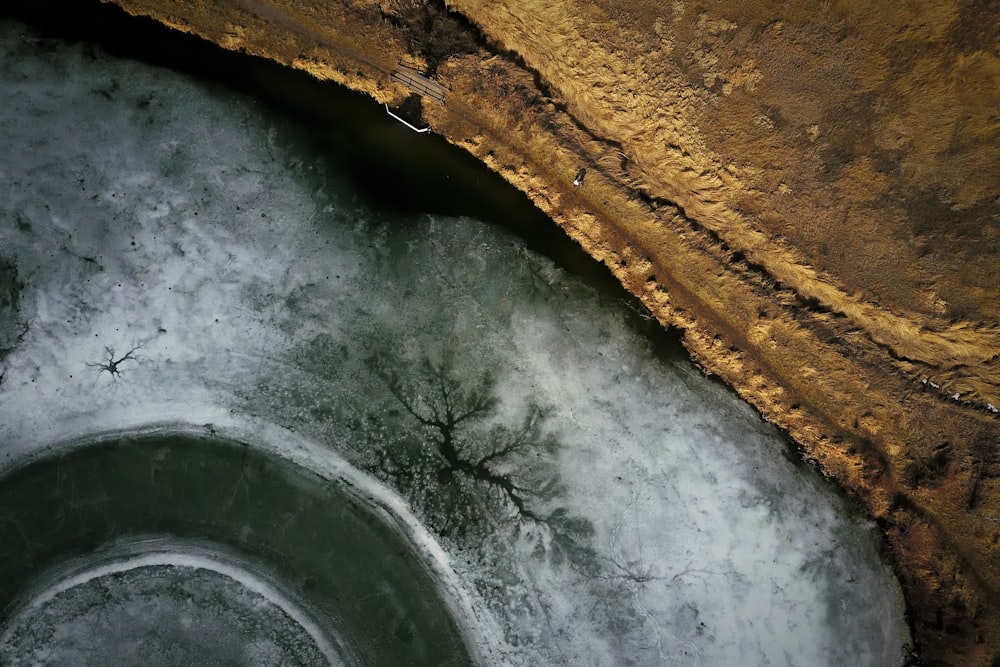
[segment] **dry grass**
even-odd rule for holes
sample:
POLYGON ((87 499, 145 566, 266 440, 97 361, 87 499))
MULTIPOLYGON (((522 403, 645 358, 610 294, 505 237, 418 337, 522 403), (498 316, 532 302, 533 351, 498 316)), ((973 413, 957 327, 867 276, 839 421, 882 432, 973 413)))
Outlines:
POLYGON ((203 37, 228 49, 268 58, 308 72, 319 79, 333 81, 370 95, 381 102, 399 102, 409 94, 404 87, 389 80, 388 75, 405 51, 403 39, 380 20, 376 3, 356 2, 352 7, 325 3, 298 3, 285 0, 232 0, 228 2, 216 2, 212 0, 130 0, 115 2, 134 15, 152 17, 175 29, 203 37), (356 28, 361 23, 367 28, 359 33, 356 28))
MULTIPOLYGON (((799 39, 782 38, 787 65, 763 83, 747 38, 736 35, 738 23, 704 13, 695 20, 686 55, 702 73, 706 88, 692 88, 679 67, 674 72, 662 64, 677 61, 678 38, 662 39, 661 48, 649 50, 648 33, 641 38, 619 25, 613 32, 571 3, 547 0, 509 6, 504 3, 456 0, 452 3, 536 68, 578 119, 600 137, 616 143, 630 160, 627 183, 651 196, 679 204, 687 215, 804 299, 847 317, 894 357, 925 364, 925 373, 950 374, 988 362, 1000 349, 1000 333, 994 323, 952 322, 903 308, 884 308, 864 298, 865 288, 882 282, 891 267, 884 262, 869 270, 859 260, 868 255, 883 258, 881 234, 864 234, 871 243, 851 254, 853 272, 821 272, 806 248, 795 247, 795 233, 779 239, 738 212, 738 203, 752 184, 745 174, 764 165, 734 168, 713 152, 692 119, 703 117, 712 101, 710 90, 720 80, 723 92, 772 84, 780 95, 795 101, 783 104, 782 114, 799 126, 821 121, 826 108, 874 86, 860 72, 859 55, 838 51, 840 62, 823 61, 816 81, 802 89, 803 77, 792 70, 805 68, 810 57, 799 39), (727 39, 746 51, 742 61, 725 66, 716 48, 729 45, 727 39)), ((911 119, 911 111, 900 122, 922 142, 902 163, 905 177, 923 183, 940 174, 931 157, 946 149, 930 138, 951 136, 964 106, 937 103, 925 86, 908 88, 916 108, 937 110, 930 118, 911 119), (907 161, 936 170, 931 174, 911 173, 907 161)), ((862 158, 831 183, 803 183, 803 197, 813 197, 817 188, 835 190, 838 201, 854 204, 848 224, 827 227, 827 245, 843 246, 842 236, 877 228, 877 211, 861 207, 882 193, 870 183, 888 179, 862 158)), ((1000 401, 1000 379, 983 367, 984 375, 965 384, 976 387, 980 403, 1000 401)), ((939 303, 926 294, 926 282, 919 289, 901 290, 894 303, 939 303)), ((974 178, 976 194, 982 194, 986 181, 996 191, 996 171, 978 169, 974 178)), ((946 169, 948 182, 963 180, 962 192, 970 193, 969 170, 946 169)), ((997 153, 996 144, 986 143, 973 158, 977 165, 997 153)), ((992 90, 976 99, 976 109, 995 109, 992 90)), ((760 157, 795 161, 797 154, 772 150, 760 157)), ((667 12, 651 26, 665 35, 664 20, 679 20, 667 12)), ((772 35, 761 51, 775 57, 777 36, 772 35)), ((992 61, 981 55, 971 58, 979 69, 991 68, 992 61)), ((989 119, 973 124, 977 132, 991 132, 989 119)), ((825 217, 814 206, 804 207, 809 217, 825 217)), ((916 71, 910 76, 923 81, 924 74, 916 71)), ((907 86, 897 81, 891 87, 907 86)))

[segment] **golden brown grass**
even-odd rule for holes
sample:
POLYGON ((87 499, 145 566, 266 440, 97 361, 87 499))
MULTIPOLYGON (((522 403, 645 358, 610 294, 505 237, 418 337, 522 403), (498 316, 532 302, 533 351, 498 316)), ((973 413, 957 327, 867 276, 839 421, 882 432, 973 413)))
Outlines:
MULTIPOLYGON (((613 32, 594 12, 580 12, 577 5, 553 0, 511 4, 473 0, 453 0, 451 4, 471 17, 506 47, 520 53, 543 77, 581 123, 602 138, 617 144, 628 161, 626 183, 648 195, 678 204, 687 215, 804 299, 847 318, 896 358, 922 363, 924 374, 935 374, 952 382, 963 377, 962 386, 978 402, 1000 404, 1000 377, 983 365, 1000 351, 1000 332, 994 323, 952 322, 900 307, 882 308, 857 291, 896 272, 883 262, 867 277, 861 269, 835 274, 818 270, 810 253, 796 247, 793 230, 780 238, 740 213, 738 204, 754 184, 754 173, 767 167, 749 160, 742 166, 724 163, 691 119, 703 118, 713 103, 711 88, 721 82, 722 98, 738 87, 751 91, 766 84, 748 42, 741 42, 742 60, 716 52, 738 28, 737 22, 705 12, 697 16, 685 56, 702 72, 705 88, 691 87, 679 68, 672 71, 662 63, 678 61, 679 38, 666 25, 681 19, 669 11, 644 27, 660 36, 660 47, 650 49, 650 36, 619 25, 613 32)), ((821 62, 819 81, 801 90, 803 77, 781 71, 776 91, 793 101, 783 103, 782 113, 799 126, 820 123, 826 108, 872 87, 857 70, 859 56, 838 52, 838 63, 821 62)), ((842 211, 849 223, 818 231, 828 246, 850 245, 856 235, 877 227, 879 212, 864 205, 884 192, 887 176, 875 170, 871 159, 860 158, 832 183, 804 183, 802 196, 813 197, 817 188, 832 190, 840 202, 853 196, 855 207, 842 211)), ((921 147, 906 158, 916 164, 934 165, 931 157, 947 147, 929 143, 931 136, 948 138, 961 117, 953 98, 928 97, 926 86, 911 90, 916 107, 937 109, 932 119, 908 119, 901 123, 922 137, 921 147)), ((854 247, 853 258, 881 258, 883 233, 867 234, 868 247, 854 247)), ((782 39, 792 67, 808 59, 797 39, 782 39)), ((895 303, 928 302, 923 289, 894 298, 895 303)), ((825 213, 814 206, 798 210, 802 226, 825 213)), ((772 150, 759 157, 795 161, 797 153, 772 150)), ((992 92, 977 98, 976 109, 996 108, 992 92)), ((992 171, 979 169, 974 178, 980 195, 992 171)), ((978 164, 998 151, 988 143, 974 157, 978 164)), ((986 121, 974 124, 974 136, 992 131, 986 121)), ((766 42, 772 58, 777 50, 772 40, 766 42)), ((792 190, 776 188, 777 198, 792 190)), ((977 62, 987 62, 981 55, 972 57, 977 62)), ((966 181, 961 192, 971 192, 966 181)), ((968 177, 968 168, 957 172, 968 177)))
POLYGON ((129 0, 116 3, 133 15, 152 17, 175 29, 203 37, 228 49, 268 58, 308 72, 319 79, 333 81, 370 95, 381 102, 398 102, 409 94, 404 87, 389 80, 389 74, 405 50, 401 37, 378 19, 377 3, 358 2, 348 6, 337 3, 298 3, 285 0, 231 0, 223 3, 210 0, 129 0), (358 32, 357 25, 366 25, 365 30, 358 32))

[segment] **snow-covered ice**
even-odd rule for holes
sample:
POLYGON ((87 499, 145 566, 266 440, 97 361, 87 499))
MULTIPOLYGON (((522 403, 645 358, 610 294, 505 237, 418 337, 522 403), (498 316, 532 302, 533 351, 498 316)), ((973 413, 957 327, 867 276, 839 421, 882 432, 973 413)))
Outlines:
POLYGON ((909 641, 898 584, 878 554, 877 536, 816 473, 790 460, 784 439, 730 392, 700 375, 689 363, 662 359, 630 323, 630 313, 502 231, 467 218, 403 217, 358 201, 345 174, 301 143, 301 133, 245 98, 175 73, 29 35, 21 25, 3 24, 0 35, 0 261, 16 267, 13 307, 0 308, 0 341, 12 348, 0 361, 0 460, 8 468, 56 443, 84 440, 88 434, 169 424, 216 429, 314 468, 329 464, 372 486, 439 572, 485 665, 900 665, 909 641))

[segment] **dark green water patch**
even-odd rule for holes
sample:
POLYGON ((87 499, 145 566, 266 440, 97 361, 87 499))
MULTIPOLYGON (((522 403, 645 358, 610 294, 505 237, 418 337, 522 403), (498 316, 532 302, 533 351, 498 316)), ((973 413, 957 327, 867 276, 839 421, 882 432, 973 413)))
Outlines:
POLYGON ((311 611, 320 627, 330 631, 365 665, 462 665, 472 663, 460 632, 438 590, 433 573, 401 532, 350 492, 312 472, 237 442, 180 435, 156 435, 112 440, 78 447, 29 464, 0 479, 0 626, 5 624, 29 587, 37 587, 36 574, 69 559, 85 558, 111 543, 151 535, 212 542, 275 575, 282 586, 311 611))

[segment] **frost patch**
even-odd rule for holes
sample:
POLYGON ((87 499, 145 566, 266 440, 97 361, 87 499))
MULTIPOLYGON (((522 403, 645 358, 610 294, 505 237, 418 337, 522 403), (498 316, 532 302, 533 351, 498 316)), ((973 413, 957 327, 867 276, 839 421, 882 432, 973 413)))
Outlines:
POLYGON ((20 308, 21 292, 24 286, 19 279, 16 263, 0 256, 0 363, 18 345, 27 332, 27 324, 21 320, 20 308))

